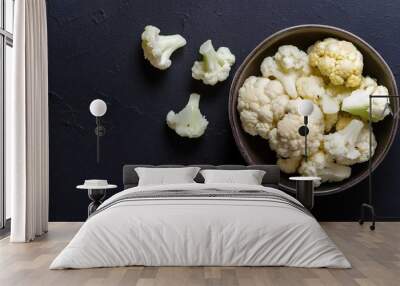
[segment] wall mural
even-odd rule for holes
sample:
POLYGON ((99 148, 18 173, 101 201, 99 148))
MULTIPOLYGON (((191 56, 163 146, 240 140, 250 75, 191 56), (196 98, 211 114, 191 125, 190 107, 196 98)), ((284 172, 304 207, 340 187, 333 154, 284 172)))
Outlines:
MULTIPOLYGON (((228 114, 229 89, 234 72, 256 45, 266 37, 283 28, 299 24, 313 22, 341 27, 359 35, 378 50, 397 74, 400 64, 395 48, 400 41, 400 37, 391 32, 400 20, 371 15, 369 11, 380 11, 380 16, 400 7, 400 3, 361 4, 320 1, 311 8, 285 1, 276 2, 260 1, 234 5, 229 1, 175 1, 171 2, 147 1, 95 1, 52 1, 48 3, 50 133, 50 220, 85 220, 88 202, 87 194, 74 188, 85 179, 105 179, 122 187, 122 165, 127 164, 246 164, 236 146, 229 123, 228 114), (108 134, 101 139, 101 162, 96 164, 96 146, 95 123, 89 111, 89 105, 96 97, 107 102, 107 113, 101 118, 108 134), (355 9, 359 11, 355 16, 344 12, 355 9), (370 15, 368 19, 358 15, 370 15)), ((368 157, 363 156, 365 108, 358 104, 368 88, 373 92, 387 92, 381 82, 360 75, 363 60, 360 51, 350 43, 321 38, 311 52, 310 63, 314 70, 305 74, 295 90, 305 91, 303 97, 312 100, 320 106, 321 131, 316 136, 327 141, 324 151, 313 153, 333 156, 341 165, 341 172, 332 174, 327 181, 333 177, 343 179, 349 174, 349 165, 367 161, 368 157), (350 72, 331 73, 324 65, 333 54, 325 53, 331 46, 340 47, 339 52, 351 59, 350 72), (337 154, 340 150, 329 149, 329 141, 341 142, 351 149, 347 154, 337 154), (337 99, 347 99, 346 108, 341 111, 337 99), (349 127, 357 129, 351 136, 346 136, 349 127), (349 158, 351 151, 358 151, 360 155, 349 158), (349 91, 346 97, 337 96, 349 91), (330 134, 323 138, 323 133, 330 134)), ((286 106, 280 117, 272 120, 267 133, 253 125, 245 115, 250 106, 246 101, 257 86, 279 89, 283 86, 273 86, 274 78, 281 79, 284 89, 289 82, 287 74, 294 64, 295 68, 303 64, 305 53, 296 47, 283 45, 261 64, 261 70, 266 79, 249 77, 239 92, 239 111, 245 131, 253 135, 258 135, 279 154, 281 168, 288 172, 293 170, 306 174, 311 169, 301 163, 296 152, 285 153, 281 143, 273 145, 268 133, 279 128, 276 122, 282 122, 289 112, 286 106)), ((363 182, 339 194, 317 198, 313 212, 321 220, 349 220, 358 218, 360 204, 366 197, 367 183, 363 182)), ((395 188, 398 150, 399 143, 396 139, 389 155, 375 173, 375 195, 378 217, 400 217, 400 212, 395 203, 400 197, 395 188)), ((379 121, 390 113, 386 108, 375 121, 379 121)), ((288 91, 286 105, 293 95, 288 91)))

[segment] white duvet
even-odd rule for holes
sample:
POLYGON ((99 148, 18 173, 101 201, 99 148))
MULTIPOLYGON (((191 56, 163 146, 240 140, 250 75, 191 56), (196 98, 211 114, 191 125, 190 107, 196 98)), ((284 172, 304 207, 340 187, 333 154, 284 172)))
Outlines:
MULTIPOLYGON (((277 266, 350 268, 350 264, 313 217, 288 204, 254 198, 207 198, 187 197, 183 199, 175 198, 157 198, 134 201, 123 201, 110 206, 87 220, 72 240, 51 264, 49 269, 105 267, 136 265, 157 266, 277 266)), ((132 192, 175 190, 199 190, 211 189, 224 191, 241 190, 261 190, 275 193, 294 201, 295 199, 276 189, 259 186, 224 184, 181 184, 144 187, 137 187, 126 190, 115 195, 103 203, 101 207, 107 205, 132 192)))

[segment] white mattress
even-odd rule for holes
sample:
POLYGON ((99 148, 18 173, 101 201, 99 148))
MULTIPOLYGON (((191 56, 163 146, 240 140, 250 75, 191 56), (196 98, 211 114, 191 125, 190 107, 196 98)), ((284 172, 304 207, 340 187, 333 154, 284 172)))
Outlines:
POLYGON ((220 191, 257 190, 267 191, 298 203, 295 199, 276 189, 259 186, 223 184, 181 184, 174 185, 135 187, 114 195, 100 206, 101 211, 88 219, 65 249, 61 252, 51 264, 50 269, 104 267, 136 265, 155 266, 279 266, 349 268, 350 264, 313 217, 291 205, 276 201, 255 198, 215 197, 153 198, 137 200, 118 200, 131 194, 146 191, 181 190, 203 191, 211 189, 220 191))

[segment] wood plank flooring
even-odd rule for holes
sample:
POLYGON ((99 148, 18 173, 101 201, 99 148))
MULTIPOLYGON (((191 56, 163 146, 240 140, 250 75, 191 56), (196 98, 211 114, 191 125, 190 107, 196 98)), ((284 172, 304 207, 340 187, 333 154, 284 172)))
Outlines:
POLYGON ((65 246, 80 227, 82 223, 50 223, 48 234, 29 244, 10 244, 7 237, 0 241, 0 286, 17 286, 21 285, 38 286, 50 285, 55 286, 93 285, 97 286, 104 285, 169 286, 191 285, 196 286, 214 286, 218 285, 235 286, 255 286, 274 285, 303 286, 336 285, 383 286, 400 285, 400 222, 392 222, 378 223, 375 233, 368 230, 368 225, 360 226, 355 222, 321 223, 332 239, 345 254, 352 264, 353 268, 348 270, 334 269, 312 269, 277 267, 133 267, 78 270, 48 270, 48 266, 54 258, 65 246))

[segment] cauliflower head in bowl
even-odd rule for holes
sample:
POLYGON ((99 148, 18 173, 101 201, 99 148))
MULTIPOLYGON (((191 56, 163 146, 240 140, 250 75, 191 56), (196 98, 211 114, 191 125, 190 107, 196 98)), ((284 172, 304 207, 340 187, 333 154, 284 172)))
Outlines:
MULTIPOLYGON (((261 76, 253 75, 246 79, 239 91, 237 106, 243 130, 253 136, 258 136, 267 141, 265 146, 276 153, 277 163, 283 173, 308 176, 317 176, 321 178, 320 183, 343 181, 351 176, 352 166, 370 160, 368 121, 371 115, 373 123, 383 120, 391 113, 390 102, 385 98, 373 99, 371 111, 369 107, 369 95, 388 95, 388 90, 375 79, 363 74, 363 56, 353 43, 335 38, 328 38, 317 42, 304 51, 293 45, 280 46, 274 55, 267 56, 262 62, 260 68, 261 76), (307 147, 308 160, 304 159, 305 147, 305 139, 299 133, 299 128, 304 125, 304 118, 298 112, 299 102, 304 99, 311 100, 315 106, 313 112, 308 118, 309 129, 307 147)), ((371 151, 373 156, 378 144, 374 134, 372 132, 371 151)))
POLYGON ((309 48, 309 57, 310 65, 318 69, 320 73, 328 78, 333 85, 344 85, 347 87, 358 87, 361 83, 363 67, 363 56, 351 42, 331 38, 327 38, 322 41, 319 41, 309 48))

